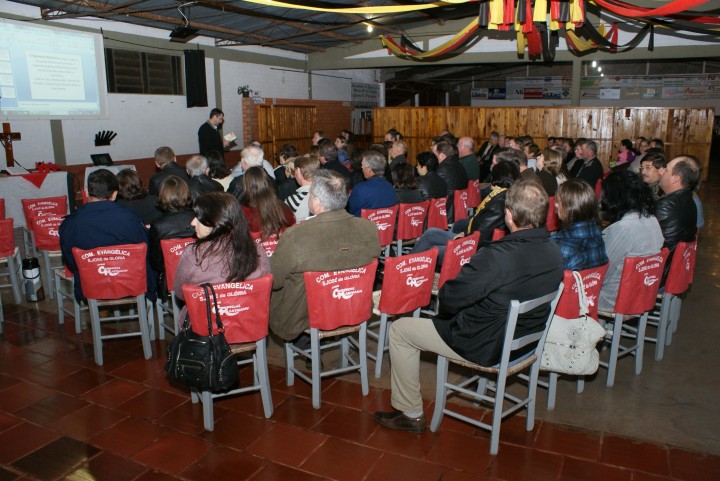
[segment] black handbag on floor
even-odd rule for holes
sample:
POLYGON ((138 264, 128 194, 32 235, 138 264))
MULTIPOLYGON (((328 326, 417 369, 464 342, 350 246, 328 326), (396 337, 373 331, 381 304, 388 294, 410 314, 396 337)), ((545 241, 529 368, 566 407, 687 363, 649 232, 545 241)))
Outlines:
POLYGON ((165 366, 169 378, 203 391, 221 392, 231 389, 238 383, 238 367, 236 359, 232 353, 224 335, 224 329, 220 316, 214 290, 211 284, 207 283, 201 285, 205 293, 207 314, 208 335, 201 335, 194 332, 190 326, 189 319, 186 317, 180 330, 167 349, 168 360, 165 366), (210 293, 212 294, 212 305, 214 306, 215 320, 218 330, 217 334, 212 335, 212 311, 210 293))

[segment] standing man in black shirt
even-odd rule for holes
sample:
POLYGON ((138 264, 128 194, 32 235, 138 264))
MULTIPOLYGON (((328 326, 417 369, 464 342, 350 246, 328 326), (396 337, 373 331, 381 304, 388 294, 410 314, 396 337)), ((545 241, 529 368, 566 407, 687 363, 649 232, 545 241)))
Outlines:
POLYGON ((210 113, 209 118, 206 122, 201 125, 198 131, 199 153, 204 156, 209 152, 213 150, 224 154, 224 149, 230 145, 230 141, 226 140, 221 134, 219 130, 223 124, 224 114, 219 108, 213 108, 210 113))

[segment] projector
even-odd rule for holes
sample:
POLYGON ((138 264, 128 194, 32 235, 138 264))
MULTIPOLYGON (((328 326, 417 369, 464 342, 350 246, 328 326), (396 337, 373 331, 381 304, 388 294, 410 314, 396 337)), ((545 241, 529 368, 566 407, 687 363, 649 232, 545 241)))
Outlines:
POLYGON ((175 42, 181 43, 185 43, 193 39, 197 36, 199 29, 187 26, 179 26, 170 31, 170 41, 175 42))

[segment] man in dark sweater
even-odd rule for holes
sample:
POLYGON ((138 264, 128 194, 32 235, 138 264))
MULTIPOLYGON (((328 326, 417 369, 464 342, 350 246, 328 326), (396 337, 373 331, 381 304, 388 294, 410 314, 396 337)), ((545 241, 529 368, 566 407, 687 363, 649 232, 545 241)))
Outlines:
MULTIPOLYGON (((519 180, 509 188, 506 195, 506 223, 512 232, 502 239, 479 250, 463 268, 456 278, 445 283, 439 294, 440 314, 433 319, 413 318, 402 318, 395 321, 389 332, 390 345, 392 401, 393 411, 375 413, 374 419, 384 427, 419 433, 425 431, 426 423, 420 390, 420 351, 431 351, 450 358, 491 366, 499 362, 510 300, 525 301, 549 294, 556 289, 563 277, 563 258, 557 245, 549 239, 544 226, 548 208, 548 196, 538 183, 519 180)), ((544 330, 549 314, 549 304, 519 317, 516 333, 518 337, 544 330)))
POLYGON ((159 195, 159 188, 163 180, 171 175, 175 175, 187 182, 189 178, 185 170, 177 164, 174 151, 169 146, 164 146, 156 149, 154 155, 156 167, 161 170, 151 177, 149 183, 149 193, 153 195, 159 195))

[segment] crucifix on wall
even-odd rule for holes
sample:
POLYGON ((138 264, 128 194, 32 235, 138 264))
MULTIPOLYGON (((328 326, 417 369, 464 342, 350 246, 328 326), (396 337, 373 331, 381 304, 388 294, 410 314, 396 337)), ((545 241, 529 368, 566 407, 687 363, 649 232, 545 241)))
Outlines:
POLYGON ((10 167, 14 166, 14 162, 13 147, 12 145, 13 141, 17 141, 21 140, 21 134, 17 132, 11 132, 11 128, 9 123, 3 123, 2 133, 0 133, 0 141, 5 149, 6 161, 6 165, 10 167))

